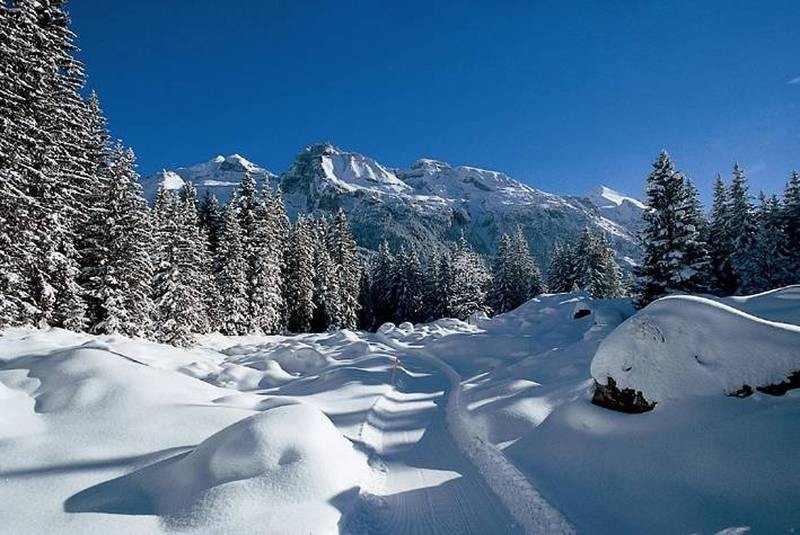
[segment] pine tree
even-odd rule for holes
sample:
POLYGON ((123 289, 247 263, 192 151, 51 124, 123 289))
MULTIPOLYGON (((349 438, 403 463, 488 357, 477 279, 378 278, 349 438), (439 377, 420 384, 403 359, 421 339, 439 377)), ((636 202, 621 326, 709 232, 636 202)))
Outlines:
POLYGON ((752 279, 755 268, 751 255, 755 232, 755 223, 753 215, 753 207, 749 196, 747 180, 744 171, 736 164, 733 169, 733 175, 728 193, 727 224, 732 240, 731 244, 732 250, 731 263, 737 284, 737 292, 744 292, 748 291, 746 280, 752 279))
POLYGON ((153 275, 153 268, 150 257, 150 243, 152 235, 147 204, 143 197, 135 168, 135 154, 118 143, 110 154, 109 176, 104 185, 103 200, 105 220, 101 228, 92 228, 95 239, 96 264, 85 266, 88 274, 86 290, 98 301, 90 330, 95 333, 119 333, 128 336, 146 336, 150 334, 153 306, 150 297, 150 281, 153 275))
POLYGON ((336 323, 340 328, 351 329, 356 329, 360 305, 358 299, 361 283, 361 278, 363 269, 354 238, 348 221, 344 211, 340 209, 334 219, 328 237, 328 244, 332 259, 336 266, 337 287, 339 294, 338 302, 339 308, 336 323))
POLYGON ((474 252, 462 234, 452 258, 451 273, 449 278, 448 307, 449 314, 459 319, 465 319, 476 312, 483 312, 488 313, 490 309, 486 302, 487 291, 491 283, 491 274, 480 255, 474 252))
POLYGON ((310 331, 314 312, 314 277, 313 254, 313 238, 311 226, 306 218, 300 214, 291 232, 286 252, 286 291, 287 327, 289 331, 298 333, 310 331))
POLYGON ((529 251, 527 241, 519 226, 513 235, 502 235, 493 266, 493 282, 489 297, 489 303, 497 314, 514 309, 543 291, 543 284, 540 271, 529 251))
POLYGON ((659 155, 647 180, 648 209, 643 216, 646 226, 643 232, 644 259, 642 265, 637 269, 638 285, 635 303, 639 308, 666 294, 676 292, 693 292, 704 289, 707 262, 697 252, 698 245, 702 243, 700 233, 691 211, 694 202, 690 197, 691 190, 687 188, 685 178, 675 167, 668 154, 664 151, 659 155))
POLYGON ((732 295, 736 290, 737 284, 731 261, 733 250, 733 238, 730 231, 728 211, 729 205, 728 196, 726 187, 721 176, 717 175, 714 185, 713 196, 713 201, 708 241, 710 262, 712 267, 712 278, 711 287, 714 292, 720 295, 732 295))
POLYGON ((574 252, 568 244, 564 244, 557 242, 554 247, 552 253, 546 276, 548 291, 555 293, 570 292, 575 283, 574 270, 574 252))
POLYGON ((182 257, 182 246, 178 244, 179 238, 179 220, 180 210, 179 201, 176 195, 162 186, 158 190, 154 207, 154 216, 156 249, 154 257, 155 265, 152 294, 155 307, 155 339, 160 342, 180 346, 189 346, 194 342, 195 308, 197 304, 197 296, 193 294, 192 282, 187 279, 187 274, 179 268, 186 261, 182 257))
POLYGON ((313 244, 314 288, 313 296, 314 308, 311 330, 315 332, 338 329, 341 325, 343 304, 341 300, 339 269, 329 251, 327 240, 329 231, 328 222, 325 218, 321 217, 312 223, 313 244))
POLYGON ((390 302, 394 304, 394 322, 398 323, 406 321, 413 322, 420 320, 422 308, 423 275, 419 258, 417 252, 412 248, 402 246, 394 263, 389 293, 390 297, 390 302))
POLYGON ((208 312, 209 307, 217 304, 208 301, 212 262, 209 253, 206 239, 199 226, 197 203, 197 191, 191 183, 186 183, 180 190, 180 199, 176 208, 177 232, 175 238, 175 260, 187 287, 187 297, 190 309, 185 312, 191 319, 191 328, 193 332, 200 333, 209 332, 210 328, 208 312))
POLYGON ((394 269, 395 259, 390 250, 387 242, 383 241, 379 247, 377 254, 372 265, 372 271, 371 300, 374 313, 374 327, 376 328, 387 322, 393 321, 394 315, 394 305, 391 300, 391 288, 394 269))
POLYGON ((764 291, 778 287, 786 281, 789 267, 789 255, 786 249, 786 239, 782 223, 782 211, 779 199, 775 196, 768 197, 761 193, 759 206, 755 215, 756 225, 755 233, 748 256, 750 269, 745 273, 745 277, 742 281, 742 286, 747 292, 752 293, 764 291))
POLYGON ((273 334, 281 331, 283 324, 282 316, 284 307, 283 296, 282 265, 282 241, 280 237, 280 214, 275 214, 274 200, 265 186, 254 213, 254 226, 250 239, 248 288, 250 327, 251 331, 273 334))
POLYGON ((216 196, 207 189, 199 209, 199 223, 201 228, 207 236, 209 251, 213 256, 216 252, 223 226, 223 220, 222 209, 216 196))
POLYGON ((216 275, 216 282, 220 295, 219 331, 227 335, 241 335, 246 334, 248 329, 247 268, 244 254, 239 217, 235 206, 231 202, 224 211, 222 228, 214 261, 214 271, 216 275))
POLYGON ((786 241, 785 246, 788 255, 786 277, 783 282, 786 284, 795 284, 800 283, 800 173, 794 170, 786 186, 784 194, 782 216, 782 226, 786 241))

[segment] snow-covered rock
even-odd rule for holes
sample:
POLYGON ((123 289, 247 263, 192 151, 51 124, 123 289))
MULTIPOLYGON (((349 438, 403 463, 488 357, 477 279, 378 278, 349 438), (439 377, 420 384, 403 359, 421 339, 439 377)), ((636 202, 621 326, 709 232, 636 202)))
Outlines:
POLYGON ((752 388, 780 383, 800 369, 800 326, 769 321, 746 313, 711 299, 694 296, 669 296, 653 302, 620 326, 601 343, 591 365, 592 377, 603 386, 611 377, 619 389, 641 392, 645 399, 652 402, 695 396, 731 394, 737 392, 746 385, 752 388))

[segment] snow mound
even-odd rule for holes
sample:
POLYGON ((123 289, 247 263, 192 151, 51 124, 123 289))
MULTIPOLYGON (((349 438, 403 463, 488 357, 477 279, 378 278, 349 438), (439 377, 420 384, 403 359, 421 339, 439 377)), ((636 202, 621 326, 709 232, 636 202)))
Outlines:
POLYGON ((210 436, 187 455, 153 474, 142 486, 149 491, 161 514, 169 518, 190 518, 208 528, 212 528, 215 522, 224 522, 226 529, 231 529, 231 522, 243 529, 255 521, 266 532, 315 532, 336 518, 338 511, 326 502, 340 494, 357 486, 367 473, 366 461, 337 430, 329 419, 317 409, 303 404, 284 404, 243 419, 210 436), (298 514, 285 516, 288 507, 298 514))
POLYGON ((618 327, 600 345, 591 363, 591 375, 601 384, 606 384, 608 378, 614 378, 618 388, 641 391, 647 400, 655 402, 698 395, 714 395, 736 392, 745 385, 754 387, 780 383, 800 368, 800 327, 766 320, 707 298, 692 296, 671 296, 657 300, 618 327))

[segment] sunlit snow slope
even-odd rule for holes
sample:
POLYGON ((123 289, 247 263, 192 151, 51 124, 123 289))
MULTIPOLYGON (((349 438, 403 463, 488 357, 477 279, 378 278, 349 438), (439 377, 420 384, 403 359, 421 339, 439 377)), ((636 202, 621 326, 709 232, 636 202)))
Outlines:
MULTIPOLYGON (((756 392, 748 398, 727 397, 724 392, 661 398, 652 412, 636 415, 618 413, 592 405, 590 364, 602 341, 624 336, 634 312, 627 300, 595 301, 579 294, 544 295, 493 319, 477 316, 469 322, 443 320, 423 325, 384 326, 378 333, 338 332, 295 336, 243 337, 206 336, 198 348, 185 350, 117 337, 96 337, 59 331, 7 329, 0 338, 0 528, 3 533, 226 532, 301 533, 552 533, 557 532, 712 533, 731 528, 751 528, 754 533, 782 533, 799 524, 800 400, 797 389, 778 397, 756 392), (591 313, 573 320, 577 309, 591 313)), ((748 329, 711 327, 687 344, 736 346, 737 337, 757 339, 780 322, 790 332, 797 317, 797 287, 751 297, 724 299, 713 314, 748 322, 748 329)), ((770 354, 787 349, 786 342, 771 336, 770 354)), ((769 358, 756 344, 754 357, 769 358)))

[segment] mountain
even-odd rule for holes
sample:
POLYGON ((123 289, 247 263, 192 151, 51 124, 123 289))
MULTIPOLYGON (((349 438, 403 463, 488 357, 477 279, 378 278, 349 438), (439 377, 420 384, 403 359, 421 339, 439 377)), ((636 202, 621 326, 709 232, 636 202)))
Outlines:
POLYGON ((225 202, 240 183, 246 171, 255 177, 260 186, 277 176, 237 154, 226 156, 219 155, 209 161, 173 170, 163 170, 143 180, 144 192, 149 199, 153 198, 159 186, 163 184, 167 189, 174 190, 180 189, 187 182, 191 182, 198 190, 200 196, 204 195, 206 190, 213 192, 221 201, 225 202))
POLYGON ((642 215, 647 206, 637 199, 622 194, 606 186, 601 185, 587 197, 587 200, 606 218, 625 227, 629 230, 636 232, 641 231, 643 222, 642 215))
POLYGON ((519 225, 527 236, 533 252, 542 265, 546 265, 549 253, 556 241, 572 242, 585 226, 605 231, 614 245, 623 264, 631 264, 640 254, 635 234, 641 224, 642 203, 605 187, 586 197, 566 196, 545 192, 524 184, 501 172, 460 165, 456 166, 432 159, 419 159, 406 169, 391 168, 367 156, 342 150, 330 144, 318 144, 304 148, 285 172, 278 177, 237 155, 216 158, 209 162, 171 171, 163 171, 144 180, 145 189, 151 196, 161 182, 170 187, 188 179, 201 189, 212 189, 224 203, 245 171, 256 173, 272 187, 281 187, 289 214, 293 219, 299 213, 332 212, 341 208, 348 212, 358 244, 373 250, 386 238, 395 248, 404 243, 412 243, 423 251, 457 240, 462 233, 482 253, 492 253, 501 234, 512 231, 519 225), (236 169, 220 169, 228 163, 236 169))

